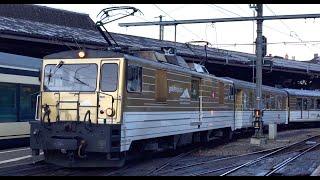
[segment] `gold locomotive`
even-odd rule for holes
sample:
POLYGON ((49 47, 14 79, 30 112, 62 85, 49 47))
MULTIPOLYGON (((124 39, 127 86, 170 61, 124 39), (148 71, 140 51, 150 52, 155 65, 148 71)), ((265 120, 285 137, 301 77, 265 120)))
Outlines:
MULTIPOLYGON (((245 84, 236 86, 233 79, 219 78, 209 74, 203 66, 193 63, 187 64, 182 57, 170 54, 164 54, 153 51, 138 51, 127 54, 108 51, 87 50, 85 51, 69 51, 53 54, 44 58, 43 62, 41 82, 41 92, 37 100, 37 121, 31 122, 30 145, 34 155, 39 155, 40 150, 44 150, 44 155, 47 162, 69 167, 114 167, 123 165, 128 154, 137 153, 148 150, 157 151, 167 149, 173 149, 188 144, 198 142, 207 142, 218 137, 231 138, 233 131, 252 127, 252 112, 249 106, 241 105, 249 102, 244 92, 248 89, 253 92, 255 86, 245 84)), ((287 92, 271 87, 264 87, 263 92, 270 97, 274 95, 282 102, 265 113, 267 125, 269 119, 279 124, 288 123, 287 92)))

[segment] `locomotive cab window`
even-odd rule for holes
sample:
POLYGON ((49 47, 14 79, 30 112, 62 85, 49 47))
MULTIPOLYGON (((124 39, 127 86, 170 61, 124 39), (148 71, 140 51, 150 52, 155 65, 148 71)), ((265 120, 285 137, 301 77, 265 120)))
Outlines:
POLYGON ((128 65, 127 78, 127 91, 130 92, 142 92, 142 67, 137 66, 133 65, 128 65))
POLYGON ((101 72, 101 90, 104 91, 108 92, 112 92, 117 90, 118 78, 118 65, 116 64, 103 64, 101 72))

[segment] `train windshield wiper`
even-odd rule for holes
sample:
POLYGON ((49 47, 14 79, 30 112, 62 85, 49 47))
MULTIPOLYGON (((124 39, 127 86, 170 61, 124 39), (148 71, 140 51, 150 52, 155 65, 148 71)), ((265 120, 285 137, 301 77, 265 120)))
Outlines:
POLYGON ((81 83, 81 84, 85 85, 89 87, 92 87, 90 85, 84 82, 75 76, 74 75, 74 79, 81 83))
POLYGON ((51 76, 52 78, 53 76, 64 64, 63 60, 62 62, 61 60, 55 67, 55 69, 53 73, 51 73, 51 68, 48 76, 48 84, 49 84, 51 80, 51 76))

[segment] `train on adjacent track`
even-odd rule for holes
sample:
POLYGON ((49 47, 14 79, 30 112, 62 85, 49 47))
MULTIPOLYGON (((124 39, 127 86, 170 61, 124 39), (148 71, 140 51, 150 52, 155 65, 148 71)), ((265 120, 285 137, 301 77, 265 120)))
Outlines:
MULTIPOLYGON (((134 51, 127 53, 93 50, 82 50, 80 51, 67 51, 53 54, 44 58, 41 73, 40 93, 37 99, 36 121, 31 121, 30 146, 34 156, 39 155, 40 150, 44 151, 45 161, 59 165, 70 167, 118 167, 124 165, 126 157, 132 153, 139 153, 150 150, 155 151, 167 149, 172 149, 192 143, 201 142, 208 142, 218 137, 230 138, 234 132, 252 128, 253 112, 255 105, 255 84, 234 79, 217 77, 208 73, 204 66, 193 63, 187 63, 182 57, 172 54, 165 54, 153 51, 134 51)), ((314 91, 285 89, 263 86, 263 95, 262 99, 264 107, 263 120, 265 126, 271 123, 282 125, 287 125, 293 122, 312 122, 320 121, 320 92, 314 91)))
POLYGON ((38 78, 39 74, 39 69, 41 65, 41 59, 5 53, 0 53, 0 94, 1 92, 0 101, 0 149, 11 148, 22 146, 27 146, 29 143, 29 134, 30 130, 29 121, 34 120, 35 107, 37 94, 39 93, 39 85, 40 83, 38 78))

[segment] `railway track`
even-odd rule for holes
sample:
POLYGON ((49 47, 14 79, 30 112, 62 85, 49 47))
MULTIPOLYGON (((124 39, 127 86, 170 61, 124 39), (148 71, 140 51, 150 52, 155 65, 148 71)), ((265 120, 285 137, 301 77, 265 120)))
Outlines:
MULTIPOLYGON (((286 167, 288 165, 309 152, 314 150, 320 146, 320 135, 313 136, 292 144, 276 148, 270 149, 239 155, 220 158, 221 157, 210 157, 206 159, 197 159, 187 156, 197 151, 202 147, 193 148, 189 151, 184 149, 183 152, 173 157, 153 165, 151 170, 142 171, 140 175, 149 176, 176 175, 190 176, 217 175, 221 176, 236 175, 245 169, 255 166, 259 163, 264 164, 263 162, 273 158, 276 159, 268 168, 268 170, 259 175, 270 176, 279 175, 279 171, 286 167), (278 160, 275 156, 287 154, 287 157, 278 160), (308 141, 313 142, 307 144, 308 141)), ((65 168, 53 165, 47 164, 43 162, 39 162, 35 164, 26 164, 11 166, 13 167, 0 168, 0 176, 38 176, 42 175, 53 176, 67 176, 96 175, 101 176, 124 175, 127 169, 131 169, 135 163, 131 163, 122 168, 77 169, 65 168)))
POLYGON ((262 161, 269 157, 276 155, 280 153, 286 153, 300 151, 302 151, 290 158, 286 161, 271 169, 269 175, 272 175, 271 171, 275 172, 282 168, 287 164, 298 158, 304 154, 319 146, 315 145, 311 147, 304 147, 305 142, 315 139, 320 138, 320 134, 319 136, 313 136, 298 142, 289 145, 276 148, 259 151, 240 155, 220 158, 210 158, 207 160, 196 162, 175 166, 170 164, 158 170, 156 175, 173 175, 196 176, 201 176, 211 174, 224 176, 229 175, 244 168, 262 161), (212 169, 213 166, 216 169, 212 169))
POLYGON ((196 148, 186 152, 184 152, 172 158, 171 158, 163 163, 161 163, 161 165, 149 171, 145 174, 143 175, 148 176, 153 176, 158 174, 156 173, 158 173, 165 168, 169 166, 174 162, 178 161, 178 160, 191 154, 199 150, 202 147, 197 147, 199 148, 196 148))
POLYGON ((279 153, 288 153, 290 152, 295 154, 284 160, 279 162, 272 166, 271 167, 264 175, 265 176, 270 176, 272 175, 284 167, 291 162, 295 160, 303 155, 308 152, 320 146, 319 142, 311 146, 305 143, 308 141, 319 139, 320 135, 317 135, 298 142, 281 148, 277 150, 271 152, 267 154, 253 160, 249 161, 223 173, 224 174, 220 174, 220 176, 224 176, 231 175, 236 172, 242 169, 243 168, 247 168, 259 162, 261 162, 279 153), (290 149, 292 149, 295 151, 290 151, 290 149))

